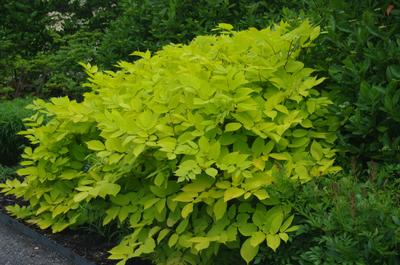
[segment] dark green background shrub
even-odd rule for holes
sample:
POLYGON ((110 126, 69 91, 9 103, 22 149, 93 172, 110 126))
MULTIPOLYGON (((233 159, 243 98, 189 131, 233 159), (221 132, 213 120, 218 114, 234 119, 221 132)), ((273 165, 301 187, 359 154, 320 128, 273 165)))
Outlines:
POLYGON ((221 22, 233 24, 236 29, 245 29, 252 26, 260 28, 282 19, 285 13, 281 9, 289 7, 297 10, 302 4, 288 0, 279 1, 227 0, 202 0, 198 1, 184 0, 147 0, 143 1, 129 0, 121 0, 107 1, 103 0, 87 1, 81 5, 75 0, 66 5, 65 1, 57 0, 44 1, 37 0, 24 3, 1 0, 2 14, 0 21, 0 67, 0 85, 0 96, 11 97, 31 94, 43 97, 66 95, 77 99, 85 91, 80 85, 83 80, 82 71, 78 64, 79 61, 87 62, 107 68, 112 67, 117 61, 128 59, 131 51, 155 51, 169 43, 187 43, 197 35, 208 33, 221 22), (68 17, 64 22, 63 30, 57 30, 51 27, 55 22, 47 14, 53 12, 58 12, 68 17), (13 23, 15 17, 18 17, 18 24, 13 23))
POLYGON ((54 41, 60 48, 50 53, 45 53, 37 54, 34 59, 25 61, 18 65, 20 71, 29 72, 29 77, 34 93, 43 97, 58 96, 62 96, 67 95, 76 99, 81 99, 82 93, 88 91, 80 84, 87 78, 78 62, 85 62, 92 63, 95 59, 97 52, 96 47, 99 39, 103 34, 98 31, 87 32, 82 30, 70 35, 63 36, 56 33, 53 34, 54 41))
POLYGON ((303 5, 291 0, 277 1, 231 0, 201 0, 197 1, 187 0, 147 0, 143 1, 127 0, 119 1, 120 16, 112 22, 105 34, 99 49, 99 61, 101 65, 109 66, 122 59, 127 60, 130 53, 137 50, 144 51, 156 51, 164 45, 171 43, 187 43, 196 36, 207 34, 221 22, 232 24, 238 30, 253 27, 262 28, 282 19, 284 14, 282 8, 297 8, 303 5))
POLYGON ((0 101, 0 164, 5 165, 13 165, 19 161, 19 157, 23 146, 26 142, 23 136, 17 135, 17 133, 25 128, 23 124, 22 119, 26 118, 33 113, 29 110, 25 109, 25 106, 31 102, 31 99, 24 99, 20 98, 9 101, 0 101))
POLYGON ((305 13, 321 26, 325 32, 321 37, 313 50, 308 53, 306 61, 312 62, 329 78, 323 88, 328 89, 336 102, 336 111, 343 121, 341 132, 344 150, 348 151, 350 155, 356 156, 357 160, 366 166, 366 162, 373 160, 392 162, 400 161, 400 60, 400 1, 369 1, 319 0, 310 2, 305 13))
POLYGON ((78 62, 92 62, 98 45, 100 44, 102 33, 107 26, 116 17, 116 1, 101 0, 81 1, 73 1, 50 0, 14 1, 0 0, 1 15, 0 20, 0 97, 5 98, 19 97, 29 95, 44 97, 67 95, 74 98, 79 98, 84 91, 80 85, 83 78, 82 72, 78 62), (64 16, 64 21, 60 24, 59 16, 64 16), (54 27, 58 24, 63 26, 54 27))

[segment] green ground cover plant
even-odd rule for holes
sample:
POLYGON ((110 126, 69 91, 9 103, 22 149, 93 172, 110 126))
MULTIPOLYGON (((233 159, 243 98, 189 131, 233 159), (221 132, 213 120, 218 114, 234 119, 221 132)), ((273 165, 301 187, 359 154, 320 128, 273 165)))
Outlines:
POLYGON ((13 206, 8 208, 11 213, 43 228, 51 227, 54 232, 100 220, 105 227, 112 222, 129 231, 119 244, 110 251, 112 259, 120 260, 119 265, 134 257, 152 258, 157 264, 213 264, 213 258, 223 246, 238 251, 245 262, 252 261, 263 244, 274 251, 297 229, 291 225, 293 218, 290 206, 268 192, 268 188, 281 178, 294 182, 305 183, 314 178, 341 170, 334 164, 337 121, 327 108, 332 102, 315 88, 324 80, 313 75, 314 70, 306 67, 297 58, 302 50, 310 46, 319 33, 319 29, 306 22, 295 28, 285 23, 261 30, 234 31, 230 24, 220 24, 218 30, 220 34, 198 37, 188 45, 168 45, 154 55, 149 52, 134 52, 142 58, 133 63, 119 62, 119 71, 99 71, 96 66, 86 65, 91 92, 85 94, 81 103, 66 98, 52 98, 49 103, 38 99, 29 107, 36 112, 26 123, 29 127, 24 133, 35 148, 25 148, 23 168, 17 171, 22 180, 12 179, 1 185, 3 192, 24 198, 30 203, 28 207, 13 206))
POLYGON ((399 264, 400 260, 400 255, 398 250, 400 246, 400 199, 398 195, 399 181, 399 165, 386 165, 376 169, 371 168, 370 173, 364 175, 365 181, 361 182, 350 174, 340 174, 315 180, 303 186, 292 186, 285 184, 285 189, 280 189, 290 201, 294 202, 293 207, 297 217, 295 222, 302 224, 289 244, 284 245, 275 255, 264 255, 269 251, 263 250, 257 259, 259 264, 274 264, 278 265, 301 264, 386 264, 390 265, 399 264), (297 198, 290 198, 295 193, 297 198), (383 177, 385 181, 381 182, 383 177))

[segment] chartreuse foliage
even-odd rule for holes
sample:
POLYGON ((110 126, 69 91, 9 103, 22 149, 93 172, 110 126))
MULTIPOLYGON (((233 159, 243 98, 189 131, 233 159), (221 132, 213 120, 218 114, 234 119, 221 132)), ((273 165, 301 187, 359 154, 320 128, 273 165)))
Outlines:
POLYGON ((261 244, 265 244, 275 251, 283 241, 288 241, 288 233, 295 230, 289 208, 268 194, 267 189, 277 177, 305 181, 338 170, 334 163, 335 120, 330 117, 326 106, 332 102, 313 88, 324 80, 311 75, 314 71, 295 59, 302 49, 309 46, 319 33, 319 29, 306 22, 293 29, 285 22, 273 28, 235 32, 229 24, 219 25, 220 36, 200 36, 187 45, 168 45, 153 56, 149 52, 133 54, 143 57, 134 63, 120 62, 118 72, 99 72, 95 66, 86 65, 92 91, 85 94, 81 104, 67 98, 53 98, 49 103, 38 99, 30 106, 37 112, 26 124, 31 127, 24 132, 36 149, 26 148, 19 175, 24 177, 23 181, 11 180, 1 186, 4 191, 30 201, 29 208, 14 207, 8 208, 16 216, 25 217, 42 228, 51 227, 54 232, 89 222, 95 217, 88 212, 95 211, 105 226, 113 221, 129 228, 131 232, 111 252, 111 259, 121 260, 119 264, 123 264, 130 258, 156 254, 158 265, 173 262, 196 264, 212 264, 212 258, 222 244, 239 249, 242 257, 248 263, 255 257, 261 244))

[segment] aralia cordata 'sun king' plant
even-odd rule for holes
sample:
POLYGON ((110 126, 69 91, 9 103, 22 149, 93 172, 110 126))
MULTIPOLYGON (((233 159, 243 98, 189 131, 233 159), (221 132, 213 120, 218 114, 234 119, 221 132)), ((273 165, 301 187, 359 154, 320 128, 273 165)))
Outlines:
POLYGON ((152 56, 149 52, 134 52, 142 58, 133 63, 119 62, 119 71, 98 71, 97 67, 85 64, 91 92, 86 93, 81 103, 65 98, 52 98, 49 103, 38 99, 30 107, 37 112, 25 122, 29 128, 23 132, 35 148, 25 148, 23 166, 18 172, 22 179, 10 180, 1 185, 2 191, 30 201, 28 207, 12 206, 7 209, 16 216, 27 219, 42 228, 51 228, 54 232, 92 222, 96 218, 100 218, 105 226, 112 222, 116 222, 130 231, 118 245, 110 250, 110 258, 119 260, 122 265, 130 258, 155 256, 159 264, 177 261, 190 264, 211 264, 221 245, 238 249, 247 264, 255 257, 261 244, 265 244, 275 251, 294 229, 289 207, 272 198, 267 190, 280 177, 302 182, 340 170, 334 164, 335 119, 330 115, 327 106, 332 102, 314 88, 324 80, 311 75, 314 71, 296 59, 303 49, 310 46, 319 33, 319 28, 304 22, 296 28, 284 23, 262 30, 252 29, 236 32, 227 24, 219 24, 220 34, 196 37, 189 45, 168 45, 152 56))

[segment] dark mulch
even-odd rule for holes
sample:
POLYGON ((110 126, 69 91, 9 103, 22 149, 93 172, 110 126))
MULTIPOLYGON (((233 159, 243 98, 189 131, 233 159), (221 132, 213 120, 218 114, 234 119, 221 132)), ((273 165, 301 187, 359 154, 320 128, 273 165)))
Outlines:
MULTIPOLYGON (((107 239, 98 234, 86 232, 70 230, 66 230, 62 232, 54 234, 49 229, 43 230, 39 229, 37 226, 24 222, 23 223, 27 226, 63 246, 72 250, 77 254, 89 260, 94 262, 98 265, 114 265, 118 262, 106 259, 109 255, 107 251, 111 249, 115 244, 108 242, 107 239)), ((16 203, 23 205, 27 203, 12 196, 8 196, 0 193, 0 210, 6 214, 5 206, 12 205, 16 203)), ((150 265, 151 263, 141 260, 133 260, 126 264, 129 265, 150 265)))

